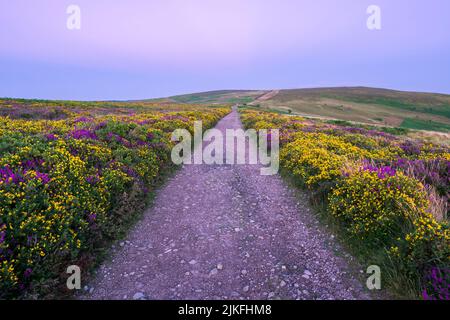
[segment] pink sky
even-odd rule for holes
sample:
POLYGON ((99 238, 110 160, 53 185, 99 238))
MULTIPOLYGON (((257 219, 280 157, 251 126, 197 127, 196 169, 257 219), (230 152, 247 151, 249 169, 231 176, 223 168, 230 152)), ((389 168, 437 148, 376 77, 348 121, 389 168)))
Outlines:
POLYGON ((450 46, 450 1, 398 0, 394 1, 334 0, 297 1, 291 0, 190 0, 70 0, 16 0, 12 1, 0 0, 0 61, 4 74, 0 80, 0 96, 29 96, 71 98, 130 98, 155 96, 194 91, 235 88, 272 88, 335 85, 367 85, 415 90, 450 92, 448 75, 442 75, 442 69, 450 70, 449 56, 450 46), (371 4, 378 4, 382 10, 382 31, 369 31, 366 27, 366 8, 371 4), (66 7, 76 3, 81 9, 81 31, 71 31, 66 28, 66 7), (121 89, 132 83, 135 89, 121 89), (66 79, 63 74, 72 75, 72 79, 66 79), (379 72, 385 66, 384 74, 379 72))

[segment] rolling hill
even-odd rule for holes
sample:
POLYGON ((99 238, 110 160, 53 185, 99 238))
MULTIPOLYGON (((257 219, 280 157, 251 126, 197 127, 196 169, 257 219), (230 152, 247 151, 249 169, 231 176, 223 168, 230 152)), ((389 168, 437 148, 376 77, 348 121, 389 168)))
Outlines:
POLYGON ((263 90, 220 90, 216 91, 212 91, 180 95, 159 99, 153 99, 149 101, 167 102, 176 103, 201 104, 245 104, 250 103, 258 98, 268 92, 263 90))
POLYGON ((450 132, 450 95, 431 93, 409 92, 384 89, 361 87, 339 87, 335 88, 294 89, 282 90, 238 90, 214 91, 169 97, 169 101, 185 103, 224 103, 243 104, 256 108, 323 118, 362 122, 377 125, 383 125, 422 130, 450 132))

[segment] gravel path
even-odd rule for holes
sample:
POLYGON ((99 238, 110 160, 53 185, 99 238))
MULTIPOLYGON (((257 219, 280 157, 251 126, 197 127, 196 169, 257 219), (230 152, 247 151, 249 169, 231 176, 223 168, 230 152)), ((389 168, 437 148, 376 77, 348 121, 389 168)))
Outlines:
MULTIPOLYGON (((80 297, 82 299, 369 299, 369 295, 355 278, 346 260, 351 259, 320 226, 313 214, 305 195, 286 186, 279 176, 260 176, 260 165, 186 165, 156 194, 155 205, 146 212, 143 218, 129 234, 128 239, 112 250, 112 258, 102 266, 80 297)), ((216 129, 242 128, 238 114, 235 110, 218 123, 216 129)))

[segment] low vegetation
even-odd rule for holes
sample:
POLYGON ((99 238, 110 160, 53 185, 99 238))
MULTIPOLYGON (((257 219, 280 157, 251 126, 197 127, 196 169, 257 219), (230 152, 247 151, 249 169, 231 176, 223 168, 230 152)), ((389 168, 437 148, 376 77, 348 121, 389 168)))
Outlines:
POLYGON ((57 102, 4 100, 0 108, 4 115, 0 117, 0 298, 23 297, 43 297, 57 295, 58 287, 65 284, 64 276, 67 266, 74 264, 87 268, 91 266, 102 247, 116 238, 145 207, 146 201, 165 170, 171 166, 170 155, 171 145, 170 136, 173 130, 183 128, 193 131, 193 121, 201 120, 205 129, 210 128, 228 112, 230 108, 210 108, 192 105, 165 105, 171 112, 156 111, 162 106, 147 104, 84 103, 68 102, 62 104, 57 102))
MULTIPOLYGON (((256 100, 248 106, 258 104, 258 110, 296 114, 302 116, 313 116, 325 119, 337 119, 374 125, 381 126, 444 132, 450 132, 450 95, 427 93, 398 91, 383 89, 360 87, 340 87, 336 88, 295 89, 270 91, 251 91, 244 93, 248 97, 252 97, 256 100)), ((212 100, 222 96, 209 95, 212 100)), ((242 92, 236 91, 234 95, 242 95, 242 92)), ((227 96, 232 96, 234 92, 227 92, 227 96)), ((242 101, 241 104, 248 101, 242 101)))
POLYGON ((450 258, 449 202, 450 194, 449 174, 450 170, 450 148, 443 146, 371 129, 349 126, 345 123, 331 123, 292 116, 241 109, 241 118, 246 128, 280 128, 280 161, 284 171, 300 186, 310 191, 312 200, 322 212, 326 220, 332 222, 344 240, 364 263, 381 265, 385 283, 393 293, 403 297, 438 299, 448 298, 448 282, 442 280, 448 273, 450 258), (430 284, 429 277, 431 273, 437 280, 430 284))
POLYGON ((204 92, 175 96, 158 100, 158 102, 174 103, 229 104, 239 104, 265 111, 298 115, 303 116, 312 116, 330 120, 336 119, 345 121, 349 121, 379 126, 450 133, 450 95, 430 93, 412 92, 373 88, 363 87, 336 87, 330 88, 294 89, 276 90, 228 90, 204 92))
POLYGON ((450 124, 448 124, 432 121, 434 120, 426 120, 410 118, 407 118, 402 122, 401 127, 411 129, 422 130, 433 131, 450 132, 450 124))

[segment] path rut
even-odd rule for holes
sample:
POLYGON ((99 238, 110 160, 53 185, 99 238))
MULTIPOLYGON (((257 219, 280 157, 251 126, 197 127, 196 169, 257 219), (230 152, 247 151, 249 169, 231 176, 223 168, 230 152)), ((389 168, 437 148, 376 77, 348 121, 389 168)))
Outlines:
MULTIPOLYGON (((146 211, 142 219, 131 231, 126 241, 112 250, 112 258, 100 267, 80 299, 370 299, 369 295, 355 276, 348 262, 351 258, 319 224, 308 203, 307 196, 298 191, 288 187, 278 175, 270 176, 260 176, 260 165, 203 165, 184 165, 157 193, 153 206, 146 211)), ((234 110, 217 124, 216 128, 220 130, 242 128, 238 112, 234 110)))

